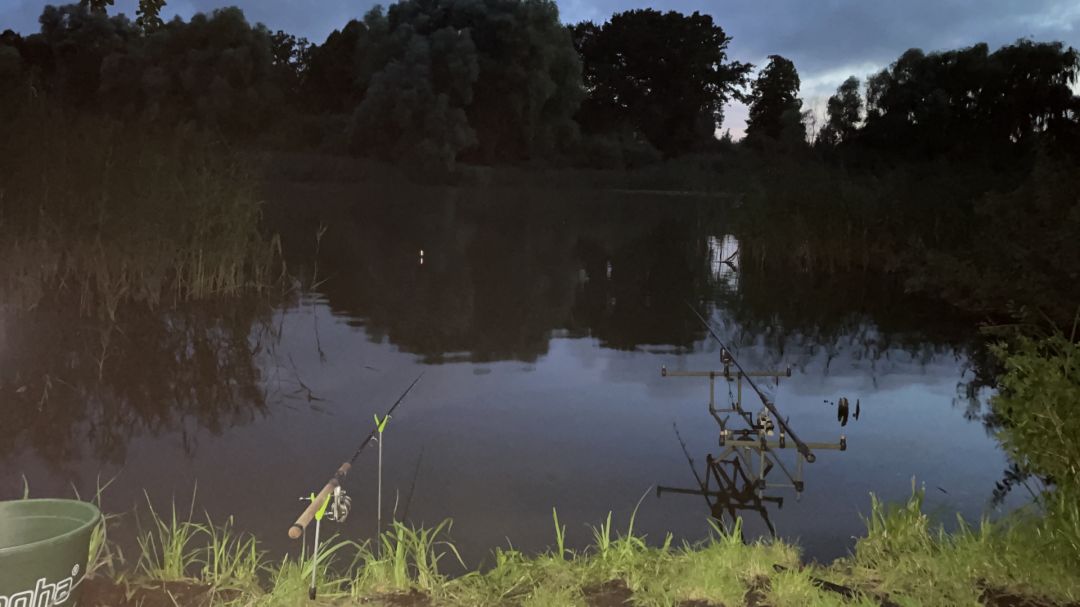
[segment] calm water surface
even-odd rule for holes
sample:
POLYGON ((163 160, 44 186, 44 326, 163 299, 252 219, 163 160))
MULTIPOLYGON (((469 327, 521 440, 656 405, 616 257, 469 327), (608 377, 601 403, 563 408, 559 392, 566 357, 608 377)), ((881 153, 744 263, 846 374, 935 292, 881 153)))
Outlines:
MULTIPOLYGON (((416 524, 454 519, 453 538, 471 566, 501 544, 535 552, 553 543, 551 508, 569 528, 569 544, 582 547, 610 509, 621 526, 643 495, 636 527, 658 541, 669 531, 682 540, 706 537, 710 507, 701 496, 654 493, 656 485, 693 487, 707 453, 718 453, 717 426, 707 412, 708 380, 661 378, 660 369, 717 370, 720 350, 689 311, 686 301, 708 316, 746 368, 793 368, 792 377, 766 387, 804 441, 848 441, 847 452, 823 451, 806 468, 806 491, 769 490, 785 501, 765 507, 778 535, 799 540, 810 558, 829 559, 849 552, 873 492, 891 501, 909 496, 913 478, 927 487, 927 508, 944 519, 985 514, 1006 459, 961 396, 972 375, 973 324, 870 278, 765 272, 738 261, 738 235, 715 202, 643 195, 492 190, 477 192, 413 188, 381 191, 349 186, 278 184, 269 189, 268 226, 282 234, 290 270, 306 288, 283 303, 229 302, 157 313, 132 310, 115 326, 60 310, 6 311, 0 322, 0 499, 21 495, 24 475, 34 496, 92 493, 97 479, 114 479, 103 497, 106 510, 129 512, 142 501, 187 503, 197 485, 196 508, 219 521, 230 515, 274 552, 292 548, 284 533, 301 508, 298 497, 318 488, 372 428, 372 415, 384 411, 421 370, 425 375, 391 421, 384 445, 385 506, 416 524), (842 396, 861 403, 861 417, 840 428, 833 404, 842 396)), ((375 449, 367 451, 345 485, 355 498, 355 512, 339 530, 350 537, 368 537, 375 527, 375 449)), ((760 512, 745 511, 749 535, 768 532, 760 512)))

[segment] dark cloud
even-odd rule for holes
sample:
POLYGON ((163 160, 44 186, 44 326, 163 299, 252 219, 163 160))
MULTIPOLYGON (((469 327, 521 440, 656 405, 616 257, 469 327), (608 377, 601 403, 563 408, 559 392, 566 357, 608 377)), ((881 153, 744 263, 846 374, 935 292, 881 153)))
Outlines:
MULTIPOLYGON (((907 49, 942 50, 986 42, 993 48, 1026 36, 1040 41, 1055 40, 1080 48, 1080 2, 1072 0, 870 0, 728 0, 705 3, 688 0, 656 0, 651 4, 621 0, 563 0, 560 5, 563 21, 602 20, 614 12, 649 6, 686 12, 708 12, 733 38, 730 54, 737 59, 761 65, 769 54, 781 54, 795 61, 804 82, 803 92, 809 105, 816 105, 849 75, 864 76, 887 65, 907 49)), ((320 43, 334 29, 367 11, 376 2, 345 0, 169 0, 165 15, 187 15, 229 4, 239 5, 251 21, 263 22, 273 30, 283 29, 320 43)), ((0 0, 0 29, 8 27, 24 32, 35 31, 43 3, 39 0, 0 0)), ((726 124, 736 133, 741 132, 745 108, 732 107, 726 124)), ((115 11, 133 14, 136 0, 117 0, 115 11)))

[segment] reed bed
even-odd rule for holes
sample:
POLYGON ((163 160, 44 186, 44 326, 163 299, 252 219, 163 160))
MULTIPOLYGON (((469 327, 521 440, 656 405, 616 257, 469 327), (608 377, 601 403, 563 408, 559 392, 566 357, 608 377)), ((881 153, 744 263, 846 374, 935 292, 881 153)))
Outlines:
POLYGON ((277 242, 260 234, 261 205, 256 193, 257 175, 250 162, 211 135, 184 128, 162 129, 64 109, 39 95, 16 105, 0 139, 0 280, 5 304, 31 309, 47 297, 74 296, 83 312, 113 319, 123 302, 136 301, 152 305, 236 294, 242 291, 267 288, 276 279, 271 269, 279 253, 277 242))

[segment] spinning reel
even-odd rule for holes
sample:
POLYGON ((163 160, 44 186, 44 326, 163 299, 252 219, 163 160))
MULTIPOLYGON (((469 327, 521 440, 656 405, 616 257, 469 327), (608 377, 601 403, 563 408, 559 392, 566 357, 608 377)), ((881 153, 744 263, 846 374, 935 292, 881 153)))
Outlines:
POLYGON ((343 523, 346 519, 351 510, 352 502, 351 497, 338 485, 334 490, 329 507, 327 508, 326 517, 330 520, 339 523, 343 523))
MULTIPOLYGON (((329 520, 338 523, 343 523, 347 518, 351 510, 352 504, 352 499, 342 487, 336 486, 329 498, 324 512, 321 516, 317 516, 316 520, 320 520, 324 517, 329 520)), ((314 496, 301 497, 299 501, 311 501, 314 496)))

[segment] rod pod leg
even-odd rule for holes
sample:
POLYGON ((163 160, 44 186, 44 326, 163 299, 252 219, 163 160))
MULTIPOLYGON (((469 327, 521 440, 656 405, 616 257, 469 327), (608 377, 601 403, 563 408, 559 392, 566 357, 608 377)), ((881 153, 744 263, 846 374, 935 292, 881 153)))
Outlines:
POLYGON ((315 600, 317 595, 317 578, 318 556, 319 541, 321 522, 321 517, 316 519, 314 545, 313 548, 312 576, 311 583, 309 590, 309 600, 315 600))

